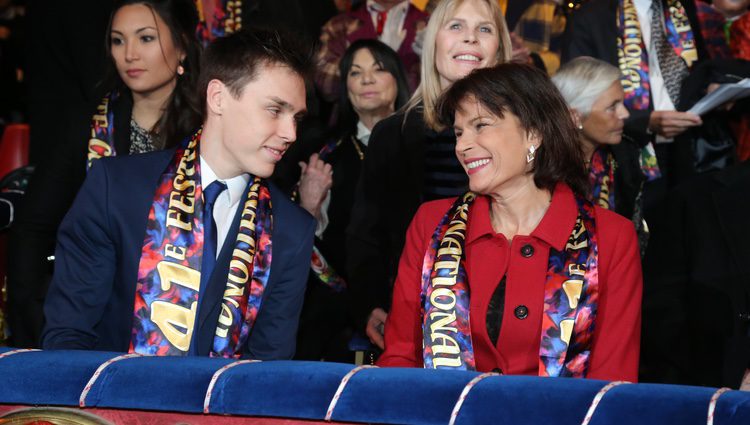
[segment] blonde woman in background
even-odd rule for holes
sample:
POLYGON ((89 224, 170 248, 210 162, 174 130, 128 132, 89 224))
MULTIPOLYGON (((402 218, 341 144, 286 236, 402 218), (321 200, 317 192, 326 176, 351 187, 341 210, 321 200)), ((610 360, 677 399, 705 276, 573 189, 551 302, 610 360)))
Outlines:
POLYGON ((455 136, 452 130, 440 125, 435 109, 437 98, 454 83, 476 69, 488 67, 510 60, 512 43, 502 13, 496 0, 443 0, 434 10, 425 31, 421 67, 421 83, 405 108, 379 123, 373 130, 357 190, 347 237, 349 286, 353 295, 356 323, 378 347, 383 348, 382 330, 386 319, 393 284, 408 225, 420 204, 425 201, 460 195, 467 188, 467 177, 454 154, 455 136))

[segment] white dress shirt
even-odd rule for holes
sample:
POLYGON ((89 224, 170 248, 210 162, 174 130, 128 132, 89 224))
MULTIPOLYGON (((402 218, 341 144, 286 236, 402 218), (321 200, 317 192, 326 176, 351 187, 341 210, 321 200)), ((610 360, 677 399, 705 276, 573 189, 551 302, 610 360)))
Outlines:
POLYGON ((216 223, 217 229, 217 240, 216 257, 220 253, 228 233, 238 207, 245 194, 250 178, 249 174, 242 174, 227 180, 219 179, 201 155, 200 161, 201 167, 201 184, 204 189, 217 179, 227 185, 227 189, 220 193, 213 207, 213 217, 216 223))
MULTIPOLYGON (((634 0, 634 5, 636 9, 644 44, 648 53, 649 69, 649 79, 651 87, 651 104, 654 111, 674 111, 676 109, 669 95, 659 64, 658 57, 651 43, 651 8, 652 0, 634 0)), ((656 140, 657 143, 668 143, 673 141, 673 139, 668 139, 657 135, 656 140)))

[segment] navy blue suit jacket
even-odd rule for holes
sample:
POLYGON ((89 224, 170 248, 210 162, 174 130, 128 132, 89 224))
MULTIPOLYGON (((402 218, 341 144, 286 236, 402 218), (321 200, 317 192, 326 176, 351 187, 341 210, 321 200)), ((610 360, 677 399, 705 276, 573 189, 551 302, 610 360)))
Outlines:
MULTIPOLYGON (((99 160, 91 170, 74 203, 64 220, 58 233, 54 275, 45 304, 46 324, 41 345, 46 349, 86 349, 124 352, 129 349, 138 269, 148 216, 159 179, 175 151, 171 149, 147 154, 99 160)), ((307 280, 315 222, 309 214, 293 203, 275 186, 269 184, 273 210, 272 259, 270 276, 258 316, 243 353, 247 357, 264 360, 292 358, 295 350, 295 338, 307 280)), ((239 208, 205 291, 199 298, 198 321, 194 333, 198 355, 207 355, 211 348, 216 327, 240 214, 239 208)))

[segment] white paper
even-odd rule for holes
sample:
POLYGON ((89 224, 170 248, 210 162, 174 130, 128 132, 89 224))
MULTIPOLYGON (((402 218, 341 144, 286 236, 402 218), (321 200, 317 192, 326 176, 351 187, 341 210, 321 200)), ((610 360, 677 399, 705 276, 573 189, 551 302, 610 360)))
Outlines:
POLYGON ((687 111, 699 115, 704 114, 727 102, 738 100, 746 97, 750 97, 750 78, 746 78, 737 83, 727 84, 722 84, 715 90, 703 98, 687 111))

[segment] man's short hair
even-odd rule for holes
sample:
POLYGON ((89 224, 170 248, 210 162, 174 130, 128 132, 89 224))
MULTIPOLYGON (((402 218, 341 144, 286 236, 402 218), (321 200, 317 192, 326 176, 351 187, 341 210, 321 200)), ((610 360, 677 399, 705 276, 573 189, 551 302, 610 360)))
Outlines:
POLYGON ((310 80, 313 70, 311 58, 312 50, 304 45, 300 40, 291 35, 274 30, 260 29, 240 31, 218 39, 208 46, 202 57, 199 83, 199 87, 203 108, 204 120, 206 115, 206 93, 209 82, 215 79, 220 81, 227 86, 231 94, 236 98, 240 97, 245 86, 256 78, 261 65, 285 66, 302 77, 306 82, 310 80))

